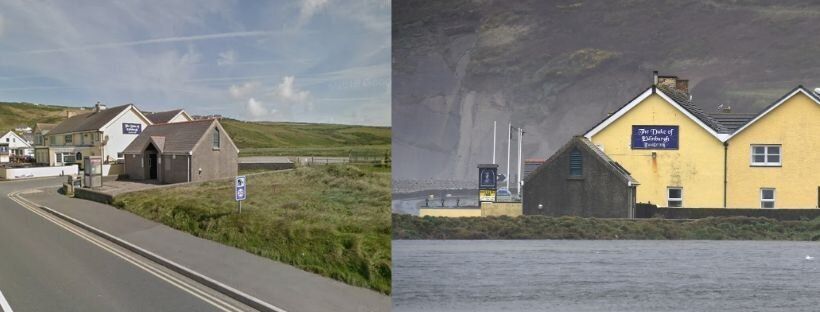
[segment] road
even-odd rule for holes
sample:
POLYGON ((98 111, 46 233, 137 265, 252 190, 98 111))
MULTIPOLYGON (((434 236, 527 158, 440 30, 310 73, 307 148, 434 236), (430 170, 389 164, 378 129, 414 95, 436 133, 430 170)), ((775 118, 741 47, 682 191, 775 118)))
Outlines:
POLYGON ((0 310, 27 311, 243 311, 249 308, 135 255, 64 222, 50 221, 47 215, 39 215, 36 209, 30 209, 9 198, 7 194, 29 189, 60 184, 63 179, 54 178, 23 181, 10 181, 0 182, 0 257, 0 310))

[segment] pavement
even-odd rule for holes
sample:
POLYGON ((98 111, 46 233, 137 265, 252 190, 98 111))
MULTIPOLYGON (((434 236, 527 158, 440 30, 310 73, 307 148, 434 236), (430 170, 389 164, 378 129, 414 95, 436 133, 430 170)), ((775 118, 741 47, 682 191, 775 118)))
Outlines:
MULTIPOLYGON (((81 311, 141 310, 162 311, 214 311, 213 306, 156 278, 125 261, 119 260, 102 249, 58 227, 3 196, 0 202, 0 290, 14 309, 22 311, 76 310, 81 311)), ((66 197, 56 193, 56 187, 41 187, 60 184, 63 179, 47 179, 35 181, 0 182, 0 193, 7 194, 15 191, 42 188, 38 191, 22 194, 24 198, 53 209, 211 278, 287 311, 390 311, 390 297, 367 289, 352 286, 214 242, 202 239, 104 204, 66 197)), ((248 308, 221 298, 240 310, 248 308)))

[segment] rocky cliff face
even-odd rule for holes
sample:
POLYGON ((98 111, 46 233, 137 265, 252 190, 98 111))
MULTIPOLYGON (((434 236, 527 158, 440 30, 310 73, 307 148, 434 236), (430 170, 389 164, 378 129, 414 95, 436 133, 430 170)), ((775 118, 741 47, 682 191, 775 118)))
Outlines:
POLYGON ((509 121, 526 129, 523 157, 547 157, 574 135, 580 134, 651 85, 653 70, 687 79, 696 104, 713 113, 719 104, 729 105, 737 112, 756 112, 799 84, 812 88, 820 85, 820 33, 812 33, 820 19, 820 8, 809 1, 793 1, 772 6, 750 1, 743 6, 697 1, 525 1, 461 0, 447 1, 420 0, 393 2, 393 132, 394 180, 472 180, 478 163, 491 163, 493 120, 498 122, 498 161, 503 172, 506 159, 506 125, 509 121))

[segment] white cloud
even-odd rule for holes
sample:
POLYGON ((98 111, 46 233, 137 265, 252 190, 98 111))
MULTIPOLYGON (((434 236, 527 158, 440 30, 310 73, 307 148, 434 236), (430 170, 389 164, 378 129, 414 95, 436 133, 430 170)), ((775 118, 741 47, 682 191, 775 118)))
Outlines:
POLYGON ((301 0, 301 7, 299 20, 299 24, 302 25, 310 19, 315 13, 323 8, 328 4, 328 0, 301 0))
POLYGON ((246 108, 247 108, 248 120, 270 120, 272 116, 277 113, 277 109, 268 109, 264 103, 258 101, 254 98, 250 98, 248 101, 246 108))
POLYGON ((236 61, 236 55, 235 51, 232 49, 218 54, 217 65, 222 66, 229 65, 233 65, 236 61))
POLYGON ((272 94, 276 96, 281 100, 294 103, 301 103, 305 102, 309 99, 310 95, 309 91, 300 90, 294 85, 295 77, 293 76, 287 76, 283 78, 283 81, 276 88, 272 94))
POLYGON ((253 82, 248 82, 241 85, 230 85, 229 92, 232 97, 236 99, 246 98, 252 95, 260 87, 260 83, 255 81, 253 82))

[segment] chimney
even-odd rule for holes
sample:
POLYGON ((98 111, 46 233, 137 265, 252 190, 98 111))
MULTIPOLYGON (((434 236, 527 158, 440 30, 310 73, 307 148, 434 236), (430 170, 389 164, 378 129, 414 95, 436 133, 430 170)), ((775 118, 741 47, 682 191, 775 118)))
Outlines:
POLYGON ((99 112, 99 111, 107 109, 106 108, 106 106, 98 101, 97 102, 95 105, 95 112, 99 112))
POLYGON ((657 85, 658 83, 658 71, 653 71, 653 85, 657 85))
POLYGON ((677 76, 658 76, 657 86, 664 86, 670 89, 677 89, 677 76))
POLYGON ((689 93, 688 86, 688 80, 683 79, 679 79, 676 81, 676 85, 675 88, 680 91, 688 94, 689 93))

